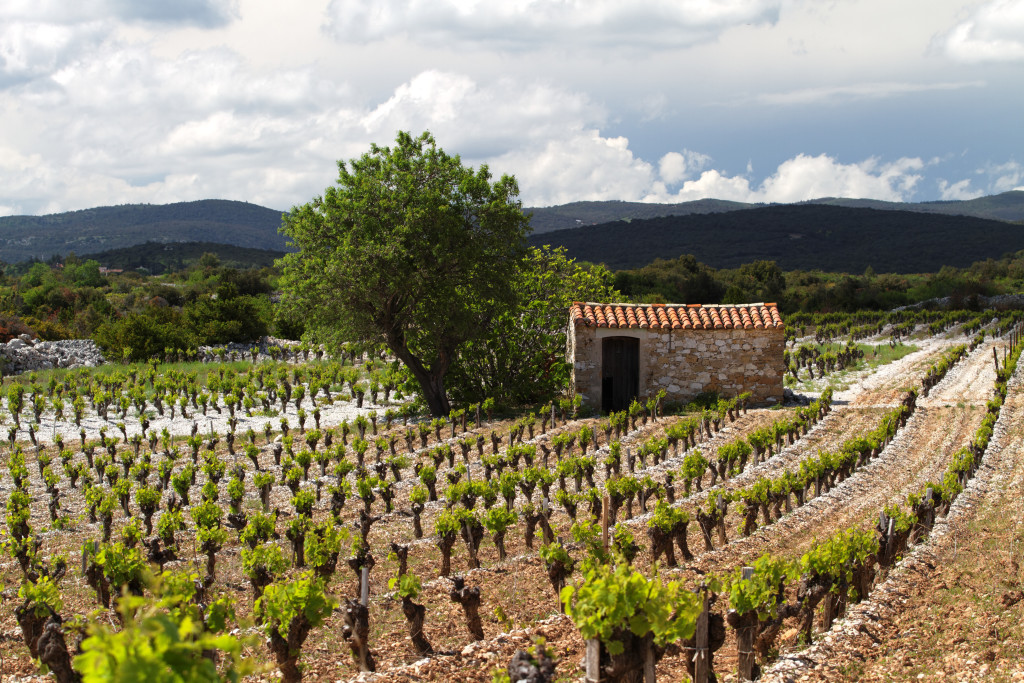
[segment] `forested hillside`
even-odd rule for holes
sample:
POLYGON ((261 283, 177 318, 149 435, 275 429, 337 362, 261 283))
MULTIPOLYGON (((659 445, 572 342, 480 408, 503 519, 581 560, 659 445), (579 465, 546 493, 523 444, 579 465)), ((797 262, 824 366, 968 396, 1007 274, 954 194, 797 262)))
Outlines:
POLYGON ((683 254, 693 254, 698 260, 716 268, 732 268, 758 260, 775 260, 783 270, 814 270, 857 273, 871 267, 877 272, 906 273, 935 272, 945 266, 965 267, 974 262, 1024 249, 1024 225, 964 216, 928 215, 922 213, 820 205, 782 205, 722 213, 621 221, 583 228, 532 235, 531 243, 566 247, 572 258, 603 264, 612 269, 638 268, 658 258, 671 259, 683 254))
POLYGON ((0 260, 11 263, 33 258, 46 259, 55 254, 84 254, 126 247, 151 241, 162 242, 187 242, 206 241, 260 249, 285 250, 285 238, 277 233, 281 223, 282 212, 243 202, 222 200, 202 200, 164 205, 127 205, 97 208, 43 216, 13 216, 0 218, 0 260))
MULTIPOLYGON (((720 213, 768 207, 764 205, 711 199, 671 204, 613 201, 573 202, 565 205, 527 209, 532 213, 531 224, 534 234, 594 225, 613 221, 699 214, 720 213)), ((995 220, 1017 222, 1024 221, 1024 191, 1011 191, 995 195, 960 201, 940 201, 916 203, 906 202, 897 203, 870 199, 824 198, 799 203, 798 205, 825 205, 949 215, 970 216, 995 220)))

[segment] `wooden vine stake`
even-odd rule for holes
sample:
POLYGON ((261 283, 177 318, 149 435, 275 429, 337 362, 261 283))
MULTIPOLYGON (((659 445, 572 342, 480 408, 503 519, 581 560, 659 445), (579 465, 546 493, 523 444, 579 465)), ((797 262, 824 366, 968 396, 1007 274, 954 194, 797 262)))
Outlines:
POLYGON ((644 638, 642 646, 643 650, 643 683, 655 683, 656 679, 656 663, 654 650, 653 633, 648 632, 644 638))
POLYGON ((367 607, 368 605, 369 591, 369 572, 370 568, 365 565, 361 569, 360 592, 360 602, 362 606, 367 607))
POLYGON ((607 555, 609 548, 609 516, 610 500, 609 496, 606 492, 603 497, 602 510, 602 541, 604 550, 607 555))
MULTIPOLYGON (((753 644, 756 628, 752 625, 737 629, 736 637, 737 641, 738 665, 738 673, 740 680, 753 680, 755 660, 753 649, 753 644)), ((742 579, 748 581, 753 578, 754 567, 744 566, 742 570, 742 579)))
MULTIPOLYGON (((586 646, 585 655, 585 683, 605 683, 610 680, 601 667, 601 657, 603 650, 603 645, 599 639, 587 639, 585 642, 586 646)), ((656 683, 656 663, 653 634, 648 632, 641 642, 642 683, 656 683)))
POLYGON ((708 683, 710 678, 709 653, 709 612, 710 602, 707 588, 703 586, 698 590, 702 600, 702 610, 696 622, 695 645, 693 658, 694 666, 694 674, 693 679, 694 683, 708 683))
POLYGON ((604 679, 601 674, 600 658, 601 652, 601 644, 599 639, 587 639, 585 642, 586 646, 585 655, 585 677, 586 683, 602 683, 604 679))

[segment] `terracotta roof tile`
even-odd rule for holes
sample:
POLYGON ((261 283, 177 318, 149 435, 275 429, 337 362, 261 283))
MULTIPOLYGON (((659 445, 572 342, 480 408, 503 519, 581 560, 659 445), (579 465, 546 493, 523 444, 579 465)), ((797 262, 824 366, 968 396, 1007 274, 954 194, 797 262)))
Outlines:
POLYGON ((570 308, 571 321, 577 326, 642 329, 722 329, 739 328, 750 329, 783 328, 784 323, 775 303, 762 303, 741 305, 661 304, 610 304, 586 302, 574 302, 570 308))

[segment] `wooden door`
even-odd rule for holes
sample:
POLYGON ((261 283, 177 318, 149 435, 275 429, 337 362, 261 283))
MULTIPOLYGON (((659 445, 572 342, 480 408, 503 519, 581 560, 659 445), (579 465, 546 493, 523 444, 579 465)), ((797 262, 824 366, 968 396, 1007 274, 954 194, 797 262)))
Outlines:
POLYGON ((639 340, 631 337, 607 337, 602 340, 602 411, 607 412, 626 410, 634 398, 638 397, 639 389, 639 340))

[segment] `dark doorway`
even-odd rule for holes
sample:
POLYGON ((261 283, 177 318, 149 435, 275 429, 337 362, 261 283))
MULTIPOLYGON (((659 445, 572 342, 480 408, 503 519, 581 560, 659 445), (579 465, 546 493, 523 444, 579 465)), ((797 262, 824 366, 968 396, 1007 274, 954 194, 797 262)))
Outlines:
POLYGON ((609 337, 602 340, 602 411, 607 412, 626 410, 634 398, 638 397, 639 379, 639 339, 624 337, 609 337))

